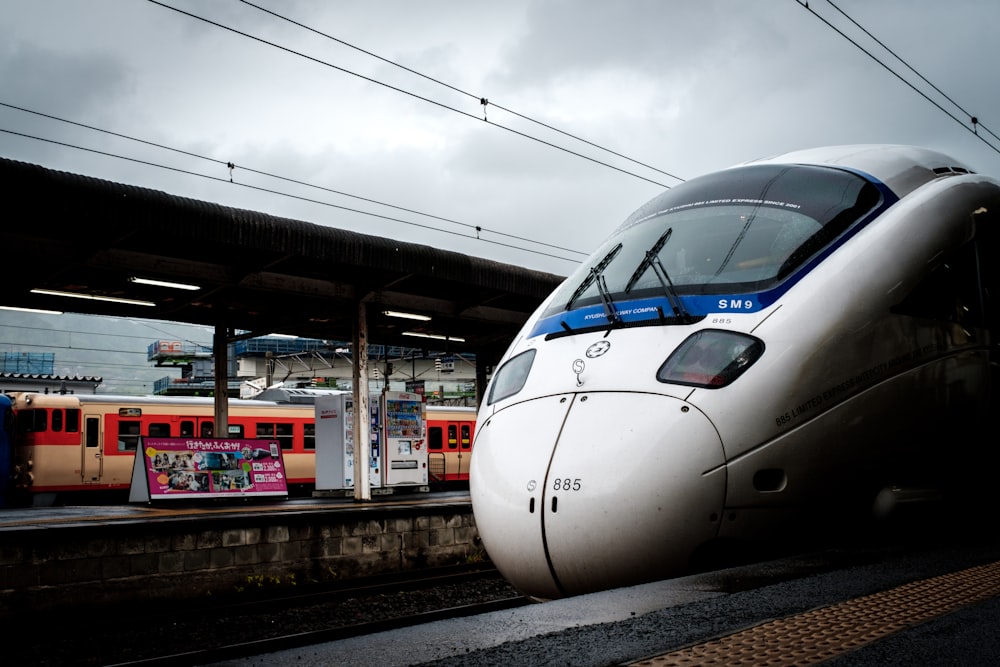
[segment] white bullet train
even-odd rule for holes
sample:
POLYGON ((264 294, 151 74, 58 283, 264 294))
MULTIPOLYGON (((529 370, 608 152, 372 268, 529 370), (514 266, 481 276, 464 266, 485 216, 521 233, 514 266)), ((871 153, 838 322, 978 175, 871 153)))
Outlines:
POLYGON ((935 151, 903 146, 844 146, 809 150, 757 161, 690 180, 654 198, 629 217, 593 255, 546 300, 515 339, 495 372, 478 416, 470 485, 476 523, 491 559, 512 584, 531 598, 550 599, 664 578, 685 571, 695 554, 720 541, 754 539, 820 526, 843 509, 885 510, 910 491, 959 485, 982 464, 979 422, 988 415, 997 377, 1000 295, 1000 184, 935 151))

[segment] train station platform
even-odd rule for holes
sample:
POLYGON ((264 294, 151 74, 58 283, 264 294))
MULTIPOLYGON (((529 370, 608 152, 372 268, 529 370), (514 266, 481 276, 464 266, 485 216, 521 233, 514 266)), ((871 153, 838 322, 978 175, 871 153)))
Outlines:
POLYGON ((330 664, 351 665, 466 667, 489 665, 565 665, 601 667, 612 665, 831 665, 836 667, 878 665, 1000 665, 1000 642, 995 634, 1000 621, 1000 541, 992 540, 943 545, 913 544, 836 549, 523 607, 264 655, 248 660, 218 663, 218 667, 283 664, 311 667, 330 664))
POLYGON ((351 498, 323 498, 169 505, 137 504, 130 505, 0 509, 0 619, 85 604, 93 605, 128 600, 140 589, 148 599, 175 600, 225 595, 251 578, 270 582, 274 586, 316 583, 465 562, 482 552, 467 491, 387 495, 371 502, 357 503, 351 498))

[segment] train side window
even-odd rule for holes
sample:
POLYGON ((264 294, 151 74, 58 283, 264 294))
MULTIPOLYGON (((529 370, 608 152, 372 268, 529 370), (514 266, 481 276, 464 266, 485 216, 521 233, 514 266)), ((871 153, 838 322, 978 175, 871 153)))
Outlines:
POLYGON ((458 449, 457 434, 457 429, 455 424, 449 424, 447 428, 448 445, 448 449, 458 449))
POLYGON ((43 408, 35 408, 37 409, 22 410, 17 413, 17 428, 19 433, 43 432, 47 430, 48 420, 47 410, 43 408))
POLYGON ((79 432, 80 428, 80 409, 67 409, 65 412, 65 431, 75 433, 79 432))
POLYGON ((63 429, 63 409, 53 409, 52 412, 51 426, 51 430, 55 432, 61 432, 63 429))
POLYGON ((167 438, 171 436, 170 431, 170 425, 166 423, 152 423, 149 425, 148 436, 151 437, 160 437, 167 438))
POLYGON ((293 445, 292 424, 257 423, 256 428, 257 438, 274 439, 278 440, 282 449, 285 450, 292 449, 293 445))
POLYGON ((977 259, 974 245, 969 243, 945 256, 898 305, 891 309, 894 313, 952 323, 970 328, 982 326, 983 316, 979 292, 977 259))
POLYGON ((428 428, 428 450, 439 450, 443 449, 443 429, 439 426, 433 426, 428 428))
POLYGON ((193 421, 185 420, 180 422, 180 437, 185 438, 189 438, 194 437, 195 429, 193 421))
POLYGON ((275 425, 276 427, 276 436, 283 450, 288 450, 293 449, 294 441, 293 428, 293 424, 289 423, 280 423, 275 425))
POLYGON ((244 428, 245 428, 243 424, 229 424, 228 429, 230 438, 240 439, 244 439, 244 428))
POLYGON ((200 432, 200 438, 214 438, 214 422, 210 421, 205 421, 201 423, 200 432))
POLYGON ((140 421, 123 420, 118 423, 118 451, 133 451, 137 450, 140 436, 140 421))
POLYGON ((461 427, 461 449, 469 449, 471 446, 470 426, 467 424, 463 424, 461 427))
POLYGON ((274 430, 274 424, 266 423, 256 423, 256 438, 261 439, 273 439, 275 435, 274 430))
POLYGON ((315 450, 315 423, 313 422, 303 423, 304 432, 303 439, 303 445, 305 450, 315 450))
POLYGON ((98 447, 100 438, 100 419, 96 417, 90 417, 86 419, 85 446, 88 448, 98 447))
POLYGON ((38 409, 34 411, 33 420, 33 430, 39 432, 44 432, 48 430, 48 410, 43 408, 44 409, 38 409))

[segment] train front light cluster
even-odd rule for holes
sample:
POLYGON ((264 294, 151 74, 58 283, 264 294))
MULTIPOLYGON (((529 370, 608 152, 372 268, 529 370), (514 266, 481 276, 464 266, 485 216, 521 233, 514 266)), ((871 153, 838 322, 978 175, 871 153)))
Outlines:
POLYGON ((764 345, 761 340, 742 333, 719 330, 703 330, 689 336, 663 363, 656 374, 660 382, 707 388, 719 388, 729 385, 747 370, 763 354, 764 345))
POLYGON ((535 357, 535 350, 531 349, 516 356, 507 361, 495 374, 492 387, 487 400, 489 405, 516 394, 521 391, 526 381, 535 357))

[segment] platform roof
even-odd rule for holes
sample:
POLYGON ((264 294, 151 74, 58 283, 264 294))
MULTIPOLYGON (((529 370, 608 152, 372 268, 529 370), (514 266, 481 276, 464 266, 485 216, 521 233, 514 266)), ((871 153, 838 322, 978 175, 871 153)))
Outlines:
POLYGON ((0 227, 0 246, 6 261, 0 305, 191 323, 244 331, 251 335, 282 333, 332 340, 350 340, 359 300, 368 302, 369 343, 476 353, 487 359, 499 357, 528 316, 560 281, 562 277, 458 253, 175 196, 162 192, 49 169, 0 158, 0 180, 3 184, 5 220, 0 227), (145 301, 152 306, 60 296, 32 291, 41 290, 145 301), (132 282, 135 277, 198 285, 191 291, 132 282), (385 316, 385 309, 430 315, 426 323, 385 316), (450 341, 403 336, 404 331, 448 336, 450 341))

